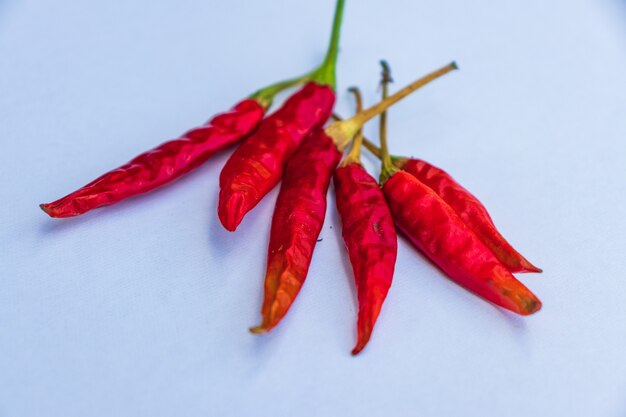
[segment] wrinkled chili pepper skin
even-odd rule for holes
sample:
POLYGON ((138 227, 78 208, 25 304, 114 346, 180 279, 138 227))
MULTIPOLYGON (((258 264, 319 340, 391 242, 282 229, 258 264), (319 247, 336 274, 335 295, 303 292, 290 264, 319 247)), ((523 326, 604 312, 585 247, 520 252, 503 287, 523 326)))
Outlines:
POLYGON ((382 188, 397 226, 411 241, 419 249, 457 283, 497 305, 522 315, 532 314, 541 308, 541 302, 520 282, 512 275, 445 201, 430 188, 408 173, 400 171, 387 180, 382 188))
POLYGON ((105 174, 78 190, 54 202, 40 205, 42 209, 52 217, 67 217, 76 216, 99 207, 116 203, 130 197, 145 193, 173 181, 207 161, 214 153, 231 145, 250 135, 262 120, 265 110, 256 100, 246 99, 235 106, 228 112, 217 115, 204 125, 189 131, 177 139, 166 142, 157 147, 138 156, 129 162, 105 174))
POLYGON ((354 275, 358 297, 357 343, 351 354, 358 354, 367 344, 392 282, 397 253, 397 237, 394 222, 384 196, 376 180, 358 163, 351 163, 336 170, 334 177, 336 201, 342 224, 342 235, 348 252, 354 275))
POLYGON ((313 128, 323 125, 330 116, 336 95, 331 87, 310 82, 299 91, 290 97, 281 108, 265 119, 254 134, 235 151, 225 165, 220 176, 220 190, 218 208, 218 215, 223 226, 230 231, 234 231, 248 212, 280 181, 286 163, 313 128))
POLYGON ((435 191, 459 216, 465 223, 495 255, 510 272, 541 272, 541 270, 533 265, 511 246, 499 232, 483 204, 467 190, 454 180, 447 172, 424 161, 415 159, 409 159, 403 164, 402 169, 414 176, 423 183, 435 191))
POLYGON ((287 163, 273 216, 268 252, 264 300, 262 310, 262 325, 250 330, 256 333, 267 332, 277 325, 287 312, 300 290, 306 278, 318 237, 324 222, 327 204, 326 197, 331 177, 341 158, 341 154, 337 149, 334 143, 319 127, 309 135, 298 150, 287 163))

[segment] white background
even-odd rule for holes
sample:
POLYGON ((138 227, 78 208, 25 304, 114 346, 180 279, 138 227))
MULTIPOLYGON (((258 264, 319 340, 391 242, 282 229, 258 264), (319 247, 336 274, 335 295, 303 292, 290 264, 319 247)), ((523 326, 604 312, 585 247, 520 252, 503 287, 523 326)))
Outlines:
MULTIPOLYGON (((143 151, 196 126, 266 84, 307 71, 318 63, 326 48, 334 1, 62 1, 2 0, 0 8, 0 417, 276 415, 280 416, 626 416, 626 280, 623 263, 626 246, 626 4, 617 0, 441 1, 347 1, 338 74, 340 113, 349 115, 353 104, 344 90, 353 83, 362 87, 369 104, 377 100, 378 60, 385 57, 392 65, 396 89, 422 74, 455 59, 462 68, 397 105, 390 113, 390 141, 394 153, 419 156, 447 170, 484 201, 505 236, 545 273, 520 277, 542 300, 545 308, 533 317, 520 318, 496 308, 451 283, 402 239, 394 282, 370 345, 358 358, 349 356, 355 339, 356 304, 350 267, 342 243, 331 189, 328 214, 306 284, 286 319, 270 336, 256 337, 246 330, 258 322, 269 227, 276 189, 248 216, 235 234, 223 231, 216 216, 218 174, 229 153, 224 152, 190 176, 160 191, 70 220, 48 219, 36 205, 58 198, 143 151)), ((367 155, 367 166, 377 176, 377 162, 367 155)), ((366 132, 374 139, 377 123, 370 123, 366 132)))

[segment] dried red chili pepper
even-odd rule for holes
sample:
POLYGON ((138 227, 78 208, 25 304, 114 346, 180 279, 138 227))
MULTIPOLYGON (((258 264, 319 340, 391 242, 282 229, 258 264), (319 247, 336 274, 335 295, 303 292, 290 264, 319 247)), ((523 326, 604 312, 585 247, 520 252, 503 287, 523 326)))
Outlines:
POLYGON ((532 314, 541 308, 541 303, 537 297, 512 275, 496 257, 495 255, 463 221, 451 206, 432 189, 407 172, 400 171, 393 164, 387 149, 385 122, 384 117, 381 121, 381 153, 383 164, 381 179, 382 188, 397 226, 409 239, 420 250, 456 282, 497 305, 522 315, 532 314))
POLYGON ((326 212, 326 196, 331 176, 341 158, 341 152, 331 138, 326 135, 322 129, 318 128, 311 133, 287 164, 273 215, 268 252, 264 300, 262 308, 262 324, 250 329, 253 333, 266 333, 277 325, 287 312, 305 281, 317 239, 323 225, 326 212))
POLYGON ((250 330, 254 333, 266 333, 276 326, 289 309, 305 280, 319 234, 324 220, 326 208, 326 195, 330 178, 340 159, 341 153, 362 125, 385 108, 396 102, 418 88, 453 69, 454 65, 449 65, 418 80, 388 99, 346 121, 333 124, 324 130, 315 129, 287 164, 280 192, 277 200, 272 222, 265 283, 265 292, 262 310, 262 323, 250 330))
POLYGON ((305 138, 314 128, 322 126, 329 119, 335 100, 335 69, 338 52, 339 37, 345 0, 337 0, 331 40, 326 57, 322 65, 308 77, 309 83, 300 91, 291 96, 281 108, 262 122, 258 130, 234 152, 224 166, 220 175, 220 189, 218 207, 218 216, 223 226, 230 231, 234 231, 243 219, 280 180, 286 163, 302 143, 305 138))
MULTIPOLYGON (((360 149, 363 137, 360 131, 356 137, 351 151, 334 174, 334 183, 337 207, 342 224, 342 234, 353 270, 358 296, 357 342, 352 351, 353 356, 357 354, 365 347, 369 340, 382 306, 392 282, 397 252, 397 238, 394 223, 383 193, 377 182, 360 164, 360 149)), ((359 104, 360 100, 358 91, 354 90, 359 104)))
MULTIPOLYGON (((424 184, 429 187, 445 201, 459 216, 465 223, 495 255, 510 272, 542 272, 542 270, 531 263, 516 250, 512 246, 501 234, 497 229, 486 208, 477 198, 461 185, 450 175, 445 171, 425 161, 418 159, 399 157, 392 157, 393 162, 396 167, 413 175, 424 184)), ((363 144, 375 154, 380 150, 367 140, 363 144)))
MULTIPOLYGON (((216 115, 204 125, 189 131, 180 137, 162 144, 155 148, 136 157, 126 164, 104 174, 83 187, 58 200, 40 206, 50 217, 69 217, 79 215, 96 208, 117 203, 127 198, 145 193, 172 182, 204 163, 215 153, 251 135, 259 125, 276 94, 290 87, 315 79, 329 69, 323 65, 319 69, 303 76, 273 84, 260 90, 236 105, 228 112, 216 115)), ((302 103, 314 106, 321 100, 325 104, 332 100, 326 98, 330 94, 325 91, 315 93, 323 98, 310 98, 310 87, 304 87, 302 103)), ((273 114, 263 125, 277 123, 277 115, 273 114)), ((343 0, 339 0, 338 11, 342 12, 343 0)))
POLYGON ((541 303, 537 297, 512 275, 462 220, 450 206, 430 188, 408 173, 400 171, 391 176, 384 184, 383 189, 396 224, 411 241, 418 248, 456 282, 497 305, 522 315, 532 314, 541 308, 541 303))
POLYGON ((126 164, 104 174, 81 188, 58 200, 40 206, 49 216, 59 218, 76 216, 102 206, 114 204, 127 198, 145 193, 175 180, 202 164, 216 152, 244 138, 253 132, 263 117, 264 109, 257 100, 247 99, 236 105, 230 112, 217 115, 203 126, 189 131, 179 138, 165 143, 136 157, 126 164))
POLYGON ((279 182, 283 174, 284 165, 298 148, 306 136, 316 127, 320 127, 329 117, 334 101, 334 93, 331 87, 310 82, 301 90, 288 99, 282 107, 263 121, 256 132, 233 153, 223 168, 220 177, 220 188, 218 208, 218 215, 223 226, 230 231, 234 231, 248 212, 279 182))

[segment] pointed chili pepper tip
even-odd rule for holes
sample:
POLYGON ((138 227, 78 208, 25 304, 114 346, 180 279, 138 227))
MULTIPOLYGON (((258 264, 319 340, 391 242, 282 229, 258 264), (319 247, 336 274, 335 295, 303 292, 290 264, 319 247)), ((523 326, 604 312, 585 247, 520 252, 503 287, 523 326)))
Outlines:
POLYGON ((542 273, 543 271, 542 269, 535 266, 529 262, 522 262, 521 268, 519 272, 530 273, 542 273))
POLYGON ((269 329, 268 329, 262 325, 257 325, 259 326, 250 327, 249 330, 252 334, 258 335, 262 335, 268 333, 269 331, 269 329))
POLYGON ((529 300, 525 300, 523 308, 524 309, 520 311, 520 314, 525 316, 533 314, 539 311, 542 307, 542 302, 537 299, 527 299, 529 300))
POLYGON ((367 336, 358 341, 357 345, 355 346, 351 352, 352 355, 355 356, 359 354, 365 347, 369 341, 369 335, 367 335, 367 336))
MULTIPOLYGON (((373 324, 365 326, 364 329, 360 327, 357 333, 357 342, 351 353, 354 357, 361 352, 366 346, 368 344, 371 337, 373 328, 372 329, 373 324)), ((375 317, 374 320, 375 323, 375 317)))
POLYGON ((39 205, 40 209, 45 212, 45 213, 51 217, 55 217, 51 206, 52 205, 43 203, 39 205))

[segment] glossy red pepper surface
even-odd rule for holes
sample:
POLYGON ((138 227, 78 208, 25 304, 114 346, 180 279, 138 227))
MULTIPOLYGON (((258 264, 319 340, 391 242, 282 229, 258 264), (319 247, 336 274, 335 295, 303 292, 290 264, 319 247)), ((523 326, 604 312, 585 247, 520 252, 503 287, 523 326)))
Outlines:
POLYGON ((140 155, 116 169, 106 173, 80 189, 54 202, 40 205, 42 209, 52 217, 69 217, 79 215, 96 208, 116 203, 127 198, 144 193, 171 182, 202 164, 216 152, 229 146, 248 136, 256 129, 264 115, 264 109, 256 100, 246 99, 239 103, 229 112, 217 115, 204 125, 189 131, 177 139, 166 142, 155 148, 140 155))
POLYGON ((358 163, 351 163, 337 169, 334 176, 334 182, 336 201, 342 224, 342 234, 353 270, 358 296, 359 309, 357 327, 357 343, 352 352, 357 355, 368 342, 377 319, 392 282, 397 253, 397 239, 395 226, 384 196, 376 180, 358 163))
POLYGON ((250 330, 256 333, 267 332, 277 325, 287 312, 300 290, 306 278, 318 237, 324 222, 327 205, 326 197, 331 177, 341 158, 341 154, 333 142, 319 127, 309 135, 287 164, 273 215, 266 270, 264 300, 262 310, 262 324, 250 330))
POLYGON ((522 315, 532 314, 541 308, 541 302, 520 282, 512 275, 445 201, 430 188, 408 173, 401 171, 392 176, 384 183, 383 190, 397 226, 411 241, 418 248, 456 282, 461 285, 495 304, 522 315))
POLYGON ((234 231, 248 212, 280 181, 285 164, 298 148, 307 135, 316 127, 322 126, 330 116, 335 99, 334 90, 329 86, 309 82, 301 90, 290 97, 283 106, 263 121, 255 133, 234 152, 221 172, 218 211, 219 218, 225 228, 230 231, 234 231))
POLYGON ((400 168, 414 176, 424 184, 431 188, 437 194, 454 210, 465 223, 495 255, 510 272, 541 272, 541 270, 532 264, 511 246, 499 232, 483 204, 473 195, 452 178, 447 172, 424 161, 416 159, 410 159, 401 162, 400 168))

